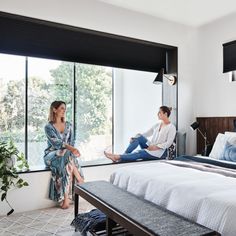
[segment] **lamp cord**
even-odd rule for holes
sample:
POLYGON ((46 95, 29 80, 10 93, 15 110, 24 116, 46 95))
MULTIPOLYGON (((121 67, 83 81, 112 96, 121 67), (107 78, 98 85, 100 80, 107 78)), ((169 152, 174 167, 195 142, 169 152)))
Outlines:
POLYGON ((5 200, 11 209, 7 214, 7 216, 11 215, 14 211, 13 207, 12 207, 6 198, 5 199, 5 200))

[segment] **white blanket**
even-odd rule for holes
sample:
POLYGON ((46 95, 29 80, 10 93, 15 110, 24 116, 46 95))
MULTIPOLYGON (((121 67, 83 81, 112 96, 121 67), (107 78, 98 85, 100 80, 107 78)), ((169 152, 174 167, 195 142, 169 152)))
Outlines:
POLYGON ((113 173, 110 180, 115 185, 143 198, 196 222, 216 231, 220 233, 224 236, 232 236, 236 235, 236 178, 224 176, 220 174, 206 172, 189 168, 180 167, 161 162, 150 163, 144 163, 120 168, 113 173))

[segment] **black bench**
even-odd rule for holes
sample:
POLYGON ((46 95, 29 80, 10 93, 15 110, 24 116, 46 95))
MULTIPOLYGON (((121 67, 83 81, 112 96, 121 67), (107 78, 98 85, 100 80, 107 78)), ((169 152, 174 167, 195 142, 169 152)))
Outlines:
POLYGON ((105 181, 95 181, 91 182, 88 182, 81 185, 75 186, 75 217, 78 213, 78 197, 80 196, 102 211, 107 215, 106 232, 107 235, 112 235, 111 223, 115 222, 122 226, 135 236, 157 235, 164 236, 171 236, 175 235, 182 236, 217 235, 220 235, 214 231, 196 223, 190 221, 172 212, 162 208, 150 202, 140 198, 105 181))

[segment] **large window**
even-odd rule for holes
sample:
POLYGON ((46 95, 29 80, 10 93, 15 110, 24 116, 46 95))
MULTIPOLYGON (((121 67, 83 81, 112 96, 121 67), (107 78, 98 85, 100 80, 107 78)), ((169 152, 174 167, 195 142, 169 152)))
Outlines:
POLYGON ((0 107, 1 111, 0 116, 0 139, 5 141, 12 139, 20 150, 27 158, 31 169, 40 168, 44 167, 43 157, 46 146, 46 139, 44 131, 44 127, 47 122, 50 103, 56 100, 62 100, 66 102, 67 106, 67 115, 66 120, 70 121, 74 126, 76 146, 80 149, 82 162, 83 165, 96 164, 110 161, 103 156, 103 150, 112 147, 112 68, 92 65, 82 64, 53 60, 37 58, 29 58, 4 54, 0 54, 0 107))
MULTIPOLYGON (((25 55, 37 55, 43 58, 56 58, 63 61, 48 60, 36 58, 29 58, 0 54, 0 105, 1 112, 0 119, 0 139, 7 139, 12 138, 27 157, 31 166, 43 164, 42 158, 45 141, 43 128, 47 120, 48 109, 51 102, 56 99, 65 100, 67 104, 68 114, 67 119, 73 122, 75 132, 76 144, 81 150, 83 161, 89 163, 108 161, 101 152, 106 149, 122 153, 127 143, 130 135, 147 127, 154 122, 146 118, 153 116, 161 104, 158 104, 161 99, 161 86, 155 88, 152 83, 155 76, 150 73, 145 75, 139 70, 158 72, 160 68, 165 68, 172 72, 177 72, 177 48, 171 46, 115 35, 74 27, 59 24, 11 14, 4 13, 0 15, 1 22, 0 26, 3 37, 0 38, 2 52, 7 52, 25 55), (100 65, 112 65, 116 68, 84 64, 67 63, 66 60, 71 61, 89 63, 100 65), (51 44, 60 37, 60 43, 51 44), (134 69, 126 71, 117 67, 134 69), (24 33, 24 37, 19 31, 20 27, 24 33), (123 76, 129 75, 124 81, 123 76), (137 79, 140 75, 144 79, 137 79)), ((171 89, 164 86, 163 100, 167 106, 173 104, 176 112, 176 86, 171 89)))
POLYGON ((93 165, 112 162, 103 155, 104 150, 117 153, 122 153, 129 142, 129 138, 137 133, 146 131, 149 128, 156 122, 156 114, 162 102, 162 86, 157 86, 152 83, 156 75, 155 73, 107 67, 103 66, 85 64, 38 58, 16 56, 3 54, 0 54, 0 107, 1 111, 0 116, 0 139, 5 140, 11 139, 16 143, 18 147, 25 155, 32 170, 44 168, 44 162, 43 158, 46 145, 46 137, 44 131, 44 127, 48 121, 49 106, 55 100, 62 100, 66 102, 67 106, 67 115, 66 120, 71 122, 74 126, 75 146, 80 150, 82 165, 93 165))

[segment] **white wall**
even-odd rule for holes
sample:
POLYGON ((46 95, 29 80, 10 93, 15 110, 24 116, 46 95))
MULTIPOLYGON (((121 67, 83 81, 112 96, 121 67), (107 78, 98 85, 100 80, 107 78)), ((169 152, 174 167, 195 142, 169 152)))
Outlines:
MULTIPOLYGON (((166 21, 153 17, 123 9, 92 0, 43 0, 39 1, 25 0, 0 0, 0 11, 8 12, 66 24, 131 37, 170 45, 178 47, 178 86, 179 96, 178 100, 179 112, 179 129, 183 131, 188 131, 188 137, 191 138, 195 135, 190 132, 189 125, 194 119, 194 105, 193 101, 194 87, 193 81, 194 79, 193 72, 197 65, 197 51, 196 46, 197 42, 196 37, 198 31, 192 28, 166 21)), ((35 173, 25 175, 30 183, 30 187, 16 191, 9 196, 9 200, 13 200, 14 205, 17 211, 22 211, 46 207, 51 204, 45 197, 47 190, 47 184, 50 176, 46 173, 40 173, 39 176, 35 173)), ((107 167, 99 167, 91 169, 88 168, 88 172, 84 171, 87 179, 98 179, 100 173, 109 174, 113 166, 107 167)), ((194 149, 194 142, 187 142, 187 151, 191 153, 194 149)), ((0 202, 0 210, 6 212, 6 206, 0 202)), ((150 97, 150 100, 155 99, 150 97)))
MULTIPOLYGON (((29 187, 24 187, 20 189, 14 189, 9 191, 8 194, 8 200, 9 202, 15 210, 15 212, 21 212, 31 210, 44 208, 54 206, 55 204, 47 198, 48 194, 49 179, 50 181, 49 175, 50 171, 45 171, 47 172, 39 172, 26 174, 22 174, 19 176, 29 183, 29 187)), ((3 202, 0 201, 0 216, 2 215, 6 215, 6 214, 10 209, 5 201, 3 202)))
POLYGON ((236 40, 236 32, 235 28, 236 24, 236 14, 234 14, 219 20, 200 28, 199 41, 199 59, 198 64, 195 70, 196 78, 195 77, 196 84, 195 103, 196 105, 195 116, 236 116, 236 108, 235 104, 236 98, 236 82, 229 82, 229 74, 223 74, 223 49, 222 44, 231 41, 236 40))

